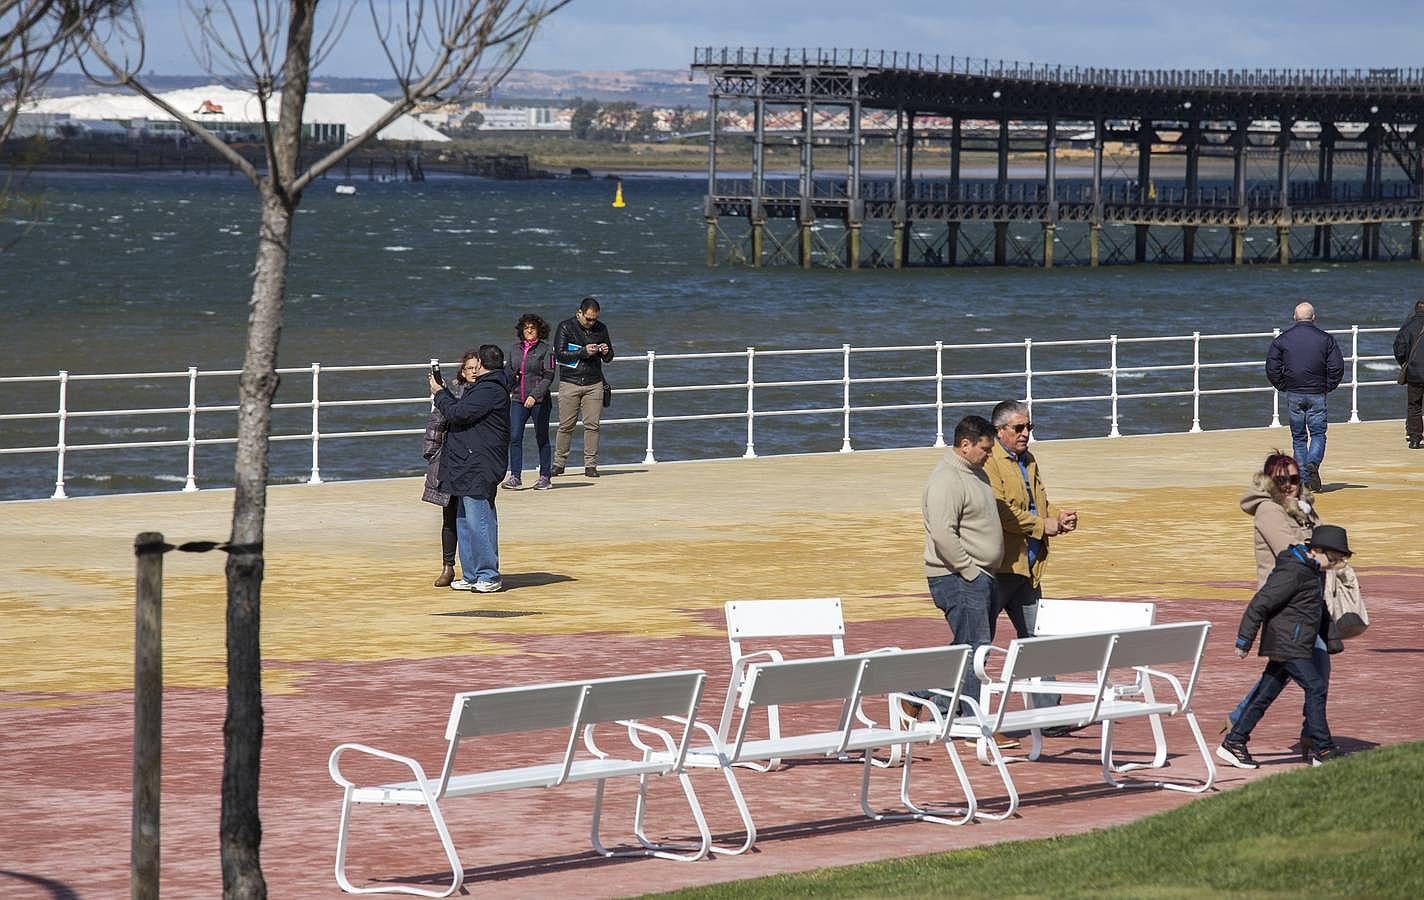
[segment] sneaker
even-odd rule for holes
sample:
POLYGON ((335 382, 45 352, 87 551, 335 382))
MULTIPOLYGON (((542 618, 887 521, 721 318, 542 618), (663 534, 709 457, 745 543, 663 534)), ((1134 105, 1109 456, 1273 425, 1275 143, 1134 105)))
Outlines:
POLYGON ((536 490, 547 490, 551 488, 551 482, 549 476, 540 476, 536 481, 533 487, 536 490))
POLYGON ((512 474, 501 485, 501 487, 507 489, 521 489, 522 483, 520 476, 512 474))
POLYGON ((1236 743, 1228 739, 1219 746, 1216 751, 1217 757, 1235 767, 1246 769, 1254 769, 1259 768, 1259 763, 1250 755, 1245 742, 1236 743))
POLYGON ((1312 747, 1304 754, 1312 768, 1348 755, 1333 744, 1329 746, 1317 748, 1312 747))
POLYGON ((471 591, 475 590, 475 583, 462 578, 452 581, 449 586, 452 590, 461 591, 471 591))
POLYGON ((1408 449, 1424 449, 1424 439, 1418 438, 1410 438, 1408 442, 1408 449))
POLYGON ((600 477, 598 472, 596 466, 586 466, 583 473, 585 477, 592 478, 596 478, 600 477))
POLYGON ((497 592, 502 589, 502 581, 498 580, 493 580, 489 581, 478 581, 473 584, 473 591, 481 593, 488 593, 497 592))
POLYGON ((554 465, 551 470, 550 477, 557 477, 565 474, 565 467, 561 465, 554 465))

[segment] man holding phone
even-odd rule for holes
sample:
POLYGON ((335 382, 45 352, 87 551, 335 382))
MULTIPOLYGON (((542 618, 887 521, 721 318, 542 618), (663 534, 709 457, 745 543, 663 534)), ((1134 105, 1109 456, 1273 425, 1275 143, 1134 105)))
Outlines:
POLYGON ((551 476, 562 476, 571 449, 573 429, 581 415, 583 422, 584 476, 592 478, 599 477, 597 466, 600 422, 604 404, 605 381, 602 366, 613 359, 614 352, 606 325, 599 320, 600 304, 594 296, 587 296, 582 299, 575 316, 560 322, 555 330, 553 346, 560 376, 558 392, 559 420, 551 476))

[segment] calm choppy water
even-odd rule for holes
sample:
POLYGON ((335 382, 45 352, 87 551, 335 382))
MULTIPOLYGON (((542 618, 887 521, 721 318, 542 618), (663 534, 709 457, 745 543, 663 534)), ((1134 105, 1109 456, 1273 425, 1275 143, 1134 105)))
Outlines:
MULTIPOLYGON (((1419 267, 1406 263, 1264 266, 1125 266, 1101 268, 814 271, 705 267, 700 178, 629 178, 623 183, 627 209, 611 209, 612 182, 437 180, 415 185, 356 182, 357 196, 337 196, 331 180, 313 186, 297 215, 281 365, 418 364, 489 340, 507 344, 517 315, 532 309, 552 322, 571 314, 581 295, 597 294, 620 355, 783 348, 1070 339, 1258 331, 1285 325, 1298 298, 1316 301, 1324 327, 1398 326, 1418 290, 1419 267)), ((255 192, 238 176, 62 175, 34 176, 28 185, 43 191, 45 205, 30 223, 0 222, 0 242, 25 232, 0 261, 5 376, 236 368, 241 359, 257 221, 255 192)), ((186 450, 71 452, 67 462, 69 494, 177 488, 184 480, 186 450)), ((322 440, 321 472, 326 480, 419 473, 418 436, 322 440)), ((70 384, 70 410, 187 406, 187 382, 81 382, 70 384)), ((658 459, 742 455, 745 420, 658 425, 658 459)), ((758 454, 840 449, 840 416, 786 416, 758 421, 758 454)), ((933 411, 857 414, 852 434, 856 448, 929 444, 934 438, 933 411)), ((73 444, 185 437, 185 415, 124 420, 71 418, 73 444)), ((323 375, 323 401, 362 396, 421 398, 424 378, 416 370, 367 376, 323 375)), ((51 454, 0 455, 0 498, 44 497, 53 491, 55 460, 51 454)), ((400 407, 326 408, 322 431, 421 428, 425 411, 417 401, 400 407)), ((1094 402, 1036 409, 1044 437, 1106 434, 1107 404, 1094 402)), ((1190 401, 1167 399, 1122 405, 1123 432, 1183 431, 1190 423, 1190 401)), ((1203 427, 1266 424, 1269 396, 1203 401, 1203 427)), ((757 379, 838 378, 840 358, 784 357, 757 361, 757 379)), ((758 407, 838 407, 840 387, 757 389, 758 407)), ((932 353, 856 356, 856 375, 934 374, 932 353)), ((736 360, 659 370, 658 384, 743 380, 746 364, 736 360)), ((57 388, 0 384, 0 413, 54 412, 57 388)), ((932 384, 892 382, 856 387, 855 404, 933 401, 932 384)), ((604 457, 609 464, 643 460, 644 428, 630 423, 606 428, 604 457)), ((54 444, 55 424, 0 421, 0 448, 54 444)), ((293 440, 274 445, 274 480, 305 480, 310 446, 293 440)), ((1022 366, 1022 351, 946 357, 947 371, 1010 371, 1022 366)), ((948 386, 946 400, 1021 394, 1022 379, 988 379, 948 386)), ((199 448, 199 486, 228 484, 231 452, 222 446, 199 448)), ((1190 363, 1189 347, 1145 345, 1119 364, 1190 363)), ((1104 350, 1035 354, 1035 367, 1105 366, 1104 350)), ((1362 417, 1399 416, 1396 389, 1362 390, 1362 417)), ((690 402, 688 412, 737 410, 746 393, 733 390, 690 402)), ((1106 384, 1100 375, 1038 381, 1037 396, 1106 384)), ((1122 390, 1171 390, 1190 385, 1189 376, 1146 375, 1122 390)), ((629 361, 608 370, 619 388, 643 385, 646 363, 629 361)), ((233 402, 232 380, 204 382, 199 406, 233 402)), ((308 401, 310 379, 287 375, 278 401, 308 401)), ((231 435, 232 426, 217 414, 199 419, 201 436, 231 435)), ((304 432, 310 411, 278 414, 278 431, 304 432)), ((641 415, 645 399, 620 395, 610 415, 641 415)), ((1249 359, 1252 347, 1238 343, 1218 359, 1249 359)), ((682 394, 658 397, 659 414, 672 413, 682 394)), ((1362 344, 1364 354, 1386 352, 1385 335, 1362 344)), ((1344 398, 1332 402, 1332 420, 1349 415, 1344 398)), ((1361 378, 1389 378, 1385 366, 1361 378)), ((964 410, 946 411, 950 425, 964 410)))

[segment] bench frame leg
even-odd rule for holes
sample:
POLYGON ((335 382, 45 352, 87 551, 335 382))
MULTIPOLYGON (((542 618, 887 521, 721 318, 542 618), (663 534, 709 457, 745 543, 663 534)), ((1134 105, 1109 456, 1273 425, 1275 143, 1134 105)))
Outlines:
MULTIPOLYGON (((1127 781, 1114 779, 1113 774, 1137 768, 1147 768, 1147 764, 1128 764, 1115 768, 1112 762, 1112 742, 1113 720, 1102 722, 1101 764, 1104 782, 1118 788, 1154 787, 1192 793, 1202 793, 1210 789, 1214 783, 1216 770, 1210 749, 1205 741, 1194 713, 1188 712, 1183 715, 1190 729, 1204 764, 1205 776, 1201 783, 1196 785, 1163 781, 1127 781)), ((1154 767, 1161 768, 1165 762, 1165 742, 1162 738, 1160 716, 1154 714, 1151 718, 1161 763, 1154 760, 1154 767)))
POLYGON ((359 887, 352 884, 345 873, 345 861, 351 814, 354 804, 351 799, 354 788, 348 784, 344 790, 334 868, 335 877, 341 889, 349 893, 400 893, 433 898, 443 898, 454 894, 463 882, 464 873, 448 830, 435 799, 430 793, 422 772, 418 779, 425 797, 424 805, 429 811, 452 870, 452 881, 450 887, 442 891, 398 885, 383 884, 376 887, 359 887))
POLYGON ((911 773, 913 754, 910 744, 897 744, 892 758, 899 757, 903 762, 900 783, 900 800, 907 813, 880 813, 871 809, 869 802, 870 776, 874 766, 888 767, 876 760, 870 752, 866 751, 862 774, 860 801, 861 809, 866 816, 875 821, 888 821, 910 819, 948 825, 964 825, 976 816, 977 802, 966 772, 952 740, 945 740, 942 744, 949 758, 966 800, 966 808, 949 810, 940 809, 932 810, 914 803, 911 798, 911 773), (952 811, 958 815, 950 817, 941 814, 952 811))
POLYGON ((626 857, 652 857, 680 861, 696 861, 705 858, 711 848, 711 835, 696 794, 686 773, 678 773, 677 775, 695 822, 700 840, 695 844, 667 844, 651 841, 646 836, 643 823, 648 775, 640 775, 634 814, 633 833, 642 848, 638 850, 610 850, 600 840, 600 826, 606 778, 597 781, 590 835, 592 846, 596 853, 607 858, 626 857))

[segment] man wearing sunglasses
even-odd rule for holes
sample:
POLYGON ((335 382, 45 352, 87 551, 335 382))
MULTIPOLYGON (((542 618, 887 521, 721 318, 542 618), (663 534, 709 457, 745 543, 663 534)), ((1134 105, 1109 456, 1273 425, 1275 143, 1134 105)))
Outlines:
MULTIPOLYGON (((991 415, 996 437, 985 471, 995 495, 1004 538, 1004 555, 996 570, 995 579, 1000 608, 1007 613, 1018 637, 1032 637, 1041 595, 1041 580, 1048 551, 1050 537, 1071 532, 1077 528, 1077 511, 1059 509, 1049 501, 1035 457, 1028 449, 1032 425, 1027 404, 1013 399, 996 404, 991 415)), ((1034 695, 1037 705, 1056 705, 1057 697, 1049 695, 1034 695)))

